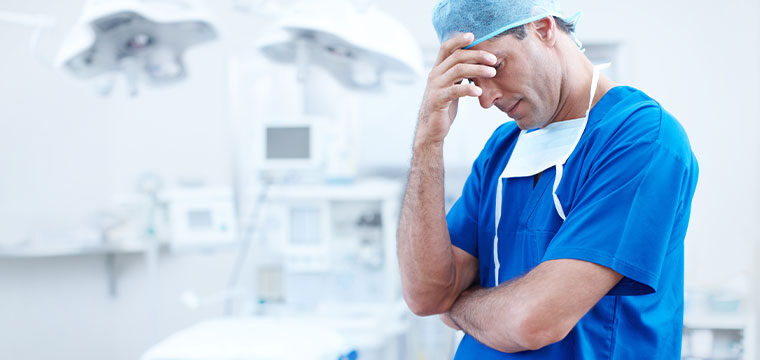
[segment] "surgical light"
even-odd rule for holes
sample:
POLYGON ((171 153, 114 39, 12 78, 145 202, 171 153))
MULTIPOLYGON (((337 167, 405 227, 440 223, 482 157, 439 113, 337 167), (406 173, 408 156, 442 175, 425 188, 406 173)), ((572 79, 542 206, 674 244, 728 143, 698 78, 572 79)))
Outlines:
POLYGON ((382 79, 386 75, 393 75, 394 79, 409 83, 423 74, 422 57, 420 49, 411 35, 397 20, 372 6, 357 7, 353 2, 342 0, 326 0, 317 2, 309 1, 298 3, 282 17, 278 26, 281 31, 265 39, 259 44, 259 48, 266 57, 275 62, 296 65, 298 69, 299 80, 305 81, 308 76, 308 69, 311 65, 326 69, 340 84, 351 89, 372 90, 380 88, 382 79))
POLYGON ((182 58, 187 48, 216 39, 217 35, 216 27, 199 0, 90 0, 86 5, 79 20, 60 49, 56 65, 69 71, 76 77, 83 79, 104 78, 105 82, 101 88, 103 94, 110 94, 116 74, 126 75, 131 95, 136 95, 138 81, 154 86, 176 83, 188 76, 182 58))

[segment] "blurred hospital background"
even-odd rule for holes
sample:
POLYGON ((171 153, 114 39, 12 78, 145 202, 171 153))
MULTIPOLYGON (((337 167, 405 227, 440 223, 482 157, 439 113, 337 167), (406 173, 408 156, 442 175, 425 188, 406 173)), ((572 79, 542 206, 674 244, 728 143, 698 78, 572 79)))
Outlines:
MULTIPOLYGON (((395 250, 395 232, 418 106, 439 45, 430 21, 433 0, 332 0, 328 1, 250 0, 193 1, 189 0, 1 0, 0 5, 0 271, 0 359, 50 359, 449 359, 460 336, 434 318, 412 316, 401 298, 395 250)), ((618 83, 636 86, 663 104, 684 125, 701 166, 686 245, 686 292, 683 353, 684 359, 758 359, 760 179, 760 4, 757 0, 695 1, 612 1, 562 0, 565 15, 584 10, 577 33, 593 63, 612 62, 606 74, 618 83)), ((493 129, 509 119, 496 109, 482 110, 475 99, 465 99, 445 145, 447 205, 457 199, 472 162, 493 129)))

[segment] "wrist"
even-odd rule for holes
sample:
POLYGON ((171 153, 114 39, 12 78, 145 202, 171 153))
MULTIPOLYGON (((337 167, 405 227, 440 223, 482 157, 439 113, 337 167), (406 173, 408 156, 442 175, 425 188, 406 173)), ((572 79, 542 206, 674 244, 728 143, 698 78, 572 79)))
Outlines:
POLYGON ((478 285, 473 285, 460 293, 456 300, 451 306, 449 312, 452 314, 457 310, 463 306, 469 301, 477 298, 483 295, 483 291, 488 291, 478 285))
POLYGON ((416 136, 413 145, 413 149, 416 153, 417 151, 436 150, 442 150, 443 146, 443 139, 438 139, 427 137, 420 136, 416 136))

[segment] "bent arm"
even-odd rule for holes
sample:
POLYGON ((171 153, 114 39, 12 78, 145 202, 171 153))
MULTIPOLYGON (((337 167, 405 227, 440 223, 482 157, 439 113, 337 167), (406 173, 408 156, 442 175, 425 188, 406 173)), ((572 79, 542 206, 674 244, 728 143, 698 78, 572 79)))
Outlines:
POLYGON ((463 79, 479 77, 488 78, 495 76, 496 57, 484 51, 462 49, 474 41, 474 34, 468 33, 453 37, 442 44, 435 65, 429 74, 416 128, 412 163, 402 208, 398 232, 398 252, 404 297, 412 311, 419 315, 428 315, 446 312, 461 292, 472 284, 477 270, 477 260, 464 251, 452 246, 445 217, 444 196, 443 142, 456 116, 459 98, 466 96, 480 96, 483 90, 469 83, 463 83, 463 79))
POLYGON ((398 232, 398 254, 404 298, 412 311, 421 316, 447 312, 462 291, 472 285, 477 273, 477 260, 470 254, 452 245, 445 217, 442 143, 428 144, 415 144, 411 169, 404 198, 398 232))
POLYGON ((487 289, 476 287, 464 291, 452 306, 449 315, 456 325, 482 343, 494 349, 504 352, 514 352, 538 349, 563 339, 589 310, 622 279, 622 275, 609 268, 585 261, 570 259, 562 259, 543 262, 524 276, 513 281, 504 283, 494 288, 487 289))

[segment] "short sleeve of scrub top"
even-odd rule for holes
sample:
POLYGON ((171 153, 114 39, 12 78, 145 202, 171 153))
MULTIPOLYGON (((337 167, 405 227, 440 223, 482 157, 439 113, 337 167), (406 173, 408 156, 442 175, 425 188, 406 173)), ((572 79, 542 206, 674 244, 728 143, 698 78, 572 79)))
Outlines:
MULTIPOLYGON (((644 138, 616 142, 594 159, 587 179, 579 186, 567 218, 554 236, 541 261, 570 258, 592 262, 612 269, 624 276, 623 280, 610 291, 608 295, 641 295, 653 293, 657 288, 666 255, 674 244, 670 241, 675 225, 684 214, 684 191, 693 186, 689 181, 687 162, 663 143, 662 137, 644 138)), ((659 109, 646 109, 633 115, 629 122, 643 121, 647 118, 660 118, 659 109)))

